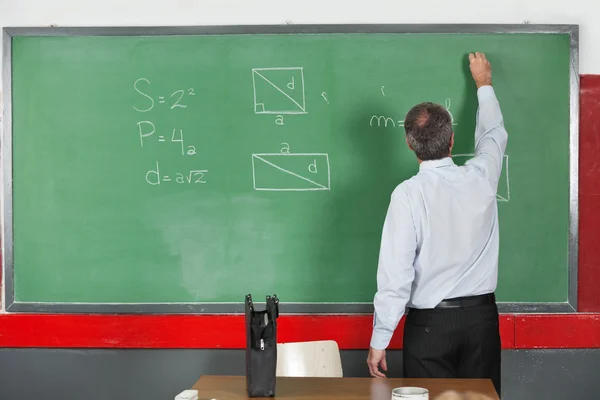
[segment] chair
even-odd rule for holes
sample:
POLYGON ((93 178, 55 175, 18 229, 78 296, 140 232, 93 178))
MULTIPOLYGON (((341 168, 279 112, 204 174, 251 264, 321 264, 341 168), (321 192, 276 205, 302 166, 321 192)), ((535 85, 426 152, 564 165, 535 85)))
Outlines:
POLYGON ((323 341, 301 342, 278 344, 277 351, 277 364, 276 375, 283 377, 343 377, 343 373, 339 348, 336 342, 331 340, 327 341, 323 341))

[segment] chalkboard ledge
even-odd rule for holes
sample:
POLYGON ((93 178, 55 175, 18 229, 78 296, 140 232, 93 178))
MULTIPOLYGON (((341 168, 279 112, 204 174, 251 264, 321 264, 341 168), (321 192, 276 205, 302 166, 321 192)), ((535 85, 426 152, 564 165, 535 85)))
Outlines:
MULTIPOLYGON (((14 302, 6 306, 7 312, 46 313, 82 313, 89 314, 93 313, 114 314, 244 314, 244 303, 156 303, 140 304, 126 303, 122 304, 114 303, 38 303, 14 302)), ((280 308, 281 314, 373 314, 373 303, 286 303, 282 301, 280 308)), ((568 302, 541 303, 497 302, 500 313, 569 313, 577 310, 568 302)), ((256 302, 257 307, 265 307, 262 303, 256 302)))

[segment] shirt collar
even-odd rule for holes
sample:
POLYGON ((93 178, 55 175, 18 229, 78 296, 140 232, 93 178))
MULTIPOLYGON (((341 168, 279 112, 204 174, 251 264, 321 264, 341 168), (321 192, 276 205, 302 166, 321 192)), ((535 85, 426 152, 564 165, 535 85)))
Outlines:
POLYGON ((429 160, 421 162, 419 169, 420 171, 429 170, 442 167, 452 166, 456 165, 451 157, 446 157, 446 158, 434 160, 429 160))

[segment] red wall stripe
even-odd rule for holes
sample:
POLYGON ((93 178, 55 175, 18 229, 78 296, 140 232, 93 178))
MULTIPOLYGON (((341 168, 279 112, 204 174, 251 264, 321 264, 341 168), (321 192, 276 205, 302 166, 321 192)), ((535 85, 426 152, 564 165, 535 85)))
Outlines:
MULTIPOLYGON (((191 316, 185 315, 61 315, 47 314, 2 314, 0 318, 0 347, 25 348, 29 347, 52 348, 186 348, 209 349, 243 349, 245 345, 244 317, 224 315, 191 316)), ((549 314, 517 315, 504 314, 499 317, 503 349, 590 348, 600 348, 600 314, 579 313, 575 314, 549 314)), ((283 315, 278 320, 278 342, 321 340, 335 340, 342 350, 368 349, 372 325, 372 317, 364 315, 315 316, 303 315, 299 316, 283 315)), ((402 321, 390 345, 390 349, 402 349, 402 321)))
POLYGON ((554 348, 600 348, 600 314, 580 314, 546 315, 535 315, 529 316, 519 315, 515 316, 515 348, 519 349, 554 348))
MULTIPOLYGON (((245 349, 245 335, 244 316, 215 315, 205 316, 171 315, 65 315, 40 314, 0 314, 0 347, 24 348, 29 347, 54 348, 172 348, 245 349)), ((372 316, 362 315, 317 316, 303 315, 282 315, 278 320, 278 343, 317 340, 335 340, 342 350, 368 349, 372 327, 372 316)), ((508 349, 514 347, 514 317, 510 315, 502 315, 500 319, 501 335, 503 347, 508 349)), ((402 349, 402 321, 392 341, 390 349, 402 349)))
POLYGON ((580 95, 579 184, 579 249, 578 306, 578 311, 589 312, 596 312, 600 311, 600 251, 600 198, 600 75, 583 75, 580 81, 580 95))
MULTIPOLYGON (((0 347, 99 348, 219 348, 244 349, 244 316, 208 315, 93 315, 19 314, 0 314, 0 347)), ((581 79, 581 91, 579 201, 579 272, 578 303, 579 311, 600 311, 600 248, 597 244, 600 237, 600 162, 600 76, 585 75, 581 79)), ((500 321, 503 348, 600 348, 600 313, 592 314, 536 314, 502 315, 500 321)), ((363 315, 299 316, 282 315, 279 320, 279 341, 284 342, 326 339, 336 340, 341 349, 367 349, 372 327, 372 317, 363 315)), ((402 346, 402 322, 389 348, 399 350, 402 346)))

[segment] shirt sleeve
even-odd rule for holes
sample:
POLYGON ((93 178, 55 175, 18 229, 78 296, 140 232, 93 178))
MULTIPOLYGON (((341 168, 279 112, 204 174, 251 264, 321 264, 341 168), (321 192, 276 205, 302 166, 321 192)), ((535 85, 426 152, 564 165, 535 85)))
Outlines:
POLYGON ((417 247, 416 230, 414 225, 407 194, 401 187, 397 188, 392 195, 383 227, 377 275, 377 292, 374 298, 374 306, 375 312, 372 336, 370 344, 372 348, 381 350, 386 349, 400 320, 404 314, 406 305, 410 297, 411 289, 415 274, 413 265, 417 247))
POLYGON ((497 189, 497 185, 501 174, 504 155, 506 148, 508 137, 507 131, 505 129, 500 106, 492 86, 487 85, 479 88, 477 94, 479 103, 477 112, 475 136, 475 157, 466 163, 474 165, 483 170, 494 189, 497 189))

